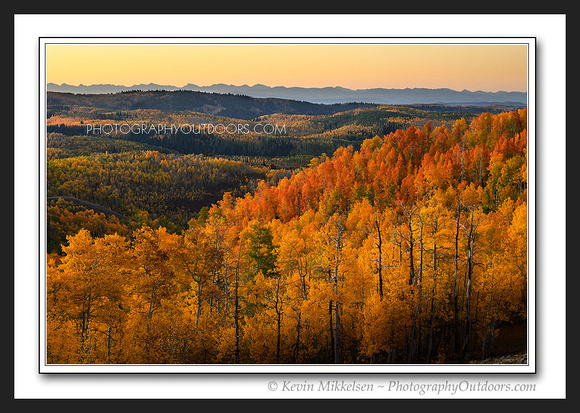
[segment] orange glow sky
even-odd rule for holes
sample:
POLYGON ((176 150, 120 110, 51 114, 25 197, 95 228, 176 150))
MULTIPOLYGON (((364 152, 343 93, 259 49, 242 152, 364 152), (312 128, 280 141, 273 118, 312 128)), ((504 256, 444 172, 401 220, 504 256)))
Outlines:
POLYGON ((381 88, 443 88, 491 91, 527 91, 527 45, 480 45, 408 44, 404 45, 286 44, 267 45, 229 44, 188 45, 184 44, 80 45, 62 45, 48 44, 46 48, 46 81, 59 84, 64 83, 74 85, 107 84, 126 85, 154 83, 165 85, 183 86, 188 83, 204 86, 219 83, 238 85, 252 85, 317 87, 340 86, 353 89, 381 88))

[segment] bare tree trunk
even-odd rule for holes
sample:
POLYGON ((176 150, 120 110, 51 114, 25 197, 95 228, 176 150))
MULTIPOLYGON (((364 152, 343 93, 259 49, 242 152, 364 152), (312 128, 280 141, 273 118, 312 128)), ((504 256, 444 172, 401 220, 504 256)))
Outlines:
POLYGON ((420 259, 419 261, 418 276, 416 280, 415 280, 418 287, 417 292, 418 296, 416 309, 413 322, 412 334, 411 339, 410 360, 416 359, 418 351, 417 331, 421 329, 421 325, 417 326, 417 323, 421 324, 420 323, 419 317, 421 313, 422 298, 422 294, 423 254, 424 247, 423 238, 423 222, 419 214, 420 227, 419 242, 419 249, 420 247, 419 255, 420 259))
POLYGON ((471 212, 471 219, 469 232, 467 238, 468 243, 467 247, 468 251, 467 261, 466 300, 466 329, 463 349, 463 353, 467 352, 469 348, 472 323, 471 316, 471 297, 472 281, 474 261, 473 259, 474 249, 474 225, 473 227, 474 209, 471 212))
POLYGON ((459 312, 458 303, 458 271, 459 249, 459 233, 460 225, 461 205, 461 201, 458 199, 457 216, 456 224, 455 243, 454 268, 454 291, 453 295, 454 305, 454 336, 455 350, 458 351, 459 349, 459 327, 458 310, 459 312))
POLYGON ((383 290, 382 267, 382 244, 383 246, 380 224, 380 220, 378 212, 376 205, 375 206, 375 221, 377 236, 378 241, 376 245, 378 250, 377 269, 378 267, 378 283, 379 295, 381 302, 383 298, 383 290))
POLYGON ((339 293, 340 289, 339 278, 340 273, 339 268, 341 262, 342 244, 342 236, 345 230, 342 221, 342 216, 339 215, 337 218, 331 218, 334 225, 335 235, 330 237, 330 241, 334 242, 334 261, 329 272, 330 281, 332 285, 335 298, 331 303, 329 310, 331 314, 331 328, 333 331, 332 339, 333 343, 333 357, 334 363, 342 363, 342 354, 341 350, 342 346, 341 328, 340 321, 340 306, 339 293))
POLYGON ((435 303, 437 287, 437 277, 438 273, 437 262, 437 246, 435 242, 433 245, 433 285, 431 303, 430 331, 429 334, 429 344, 428 348, 427 361, 430 362, 431 358, 433 343, 434 320, 435 316, 435 303))
POLYGON ((415 284, 415 280, 414 257, 414 253, 413 249, 414 245, 413 234, 411 217, 409 214, 409 221, 408 225, 409 229, 409 258, 410 264, 409 266, 410 270, 409 285, 411 285, 415 284))
POLYGON ((329 301, 329 326, 330 338, 331 344, 330 342, 331 356, 331 357, 334 362, 336 358, 335 355, 335 341, 333 323, 333 303, 332 299, 330 300, 329 301))
POLYGON ((238 295, 239 287, 239 274, 240 264, 242 252, 242 246, 240 241, 238 258, 236 266, 235 280, 234 293, 234 315, 235 337, 235 347, 234 351, 235 357, 235 364, 240 364, 240 345, 239 322, 239 293, 238 295))
MULTIPOLYGON (((201 314, 202 294, 202 289, 201 278, 198 283, 197 296, 197 301, 196 320, 196 328, 199 324, 199 322, 201 314)), ((207 311, 207 306, 206 309, 207 311)))
POLYGON ((229 252, 226 252, 226 253, 224 257, 224 294, 225 298, 224 307, 225 314, 229 314, 229 292, 228 271, 229 262, 228 264, 229 255, 229 252))
POLYGON ((275 308, 277 319, 277 344, 276 349, 277 347, 276 358, 278 365, 281 360, 281 324, 282 306, 280 298, 280 275, 278 275, 277 283, 276 288, 276 295, 275 308))
POLYGON ((414 264, 414 241, 412 224, 414 219, 412 219, 414 212, 411 208, 410 212, 401 201, 399 204, 403 210, 407 218, 406 226, 408 227, 409 236, 410 237, 406 238, 400 233, 401 238, 406 239, 409 245, 409 280, 408 284, 413 286, 416 282, 416 274, 414 264))
POLYGON ((300 342, 301 322, 301 313, 299 313, 298 316, 296 330, 296 340, 294 352, 295 354, 295 363, 299 363, 300 361, 300 342))
POLYGON ((154 309, 154 303, 156 295, 156 284, 153 284, 152 287, 150 299, 149 303, 148 316, 146 332, 146 336, 145 347, 146 351, 147 359, 149 358, 150 350, 149 343, 151 327, 151 322, 154 309))
POLYGON ((335 347, 334 354, 334 364, 338 364, 342 363, 341 344, 342 340, 340 318, 340 307, 339 302, 335 301, 334 306, 334 337, 335 335, 334 343, 335 347))
POLYGON ((107 335, 107 362, 109 365, 111 361, 111 357, 112 337, 112 327, 113 326, 109 325, 107 335))

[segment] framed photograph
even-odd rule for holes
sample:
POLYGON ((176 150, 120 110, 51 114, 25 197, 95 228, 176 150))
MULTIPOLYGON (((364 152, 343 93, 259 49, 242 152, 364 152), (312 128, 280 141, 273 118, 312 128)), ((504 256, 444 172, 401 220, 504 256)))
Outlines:
MULTIPOLYGON (((39 373, 536 373, 536 150, 536 38, 528 37, 39 37, 39 275, 39 373)), ((297 383, 271 382, 274 391, 297 383)))

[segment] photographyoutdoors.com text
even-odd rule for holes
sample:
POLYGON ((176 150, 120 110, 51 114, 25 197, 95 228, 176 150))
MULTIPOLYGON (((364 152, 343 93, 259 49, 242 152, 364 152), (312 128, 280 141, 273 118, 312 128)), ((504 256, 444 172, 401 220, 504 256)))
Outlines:
POLYGON ((225 124, 221 123, 215 124, 208 123, 196 124, 158 124, 136 123, 102 123, 98 124, 86 124, 86 135, 108 135, 149 134, 165 135, 168 134, 181 134, 185 135, 192 134, 196 135, 203 134, 231 134, 286 135, 286 124, 281 125, 269 123, 233 123, 225 124))

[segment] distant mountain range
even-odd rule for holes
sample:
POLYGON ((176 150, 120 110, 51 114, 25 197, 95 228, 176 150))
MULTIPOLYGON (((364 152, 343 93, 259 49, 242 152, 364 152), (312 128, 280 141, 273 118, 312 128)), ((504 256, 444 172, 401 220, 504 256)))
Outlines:
POLYGON ((246 85, 238 86, 220 83, 209 86, 200 86, 190 83, 182 87, 149 83, 129 86, 107 84, 85 85, 81 84, 77 86, 64 84, 47 83, 47 91, 52 92, 83 94, 106 94, 131 91, 193 91, 213 93, 243 95, 256 98, 278 98, 324 104, 348 103, 352 102, 382 104, 439 104, 462 105, 488 105, 495 104, 525 106, 527 102, 527 92, 508 92, 504 91, 492 92, 462 90, 458 91, 446 88, 431 89, 425 88, 388 89, 384 88, 358 89, 351 89, 340 87, 307 88, 278 86, 274 87, 258 84, 251 86, 246 85))

